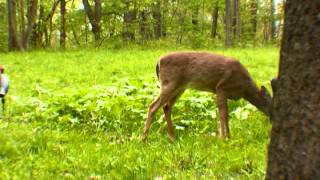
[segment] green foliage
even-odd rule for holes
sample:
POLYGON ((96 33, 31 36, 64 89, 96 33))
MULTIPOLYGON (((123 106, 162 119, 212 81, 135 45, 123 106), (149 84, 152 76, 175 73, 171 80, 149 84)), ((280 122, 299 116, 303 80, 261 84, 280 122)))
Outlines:
MULTIPOLYGON (((157 115, 151 128, 149 140, 145 145, 139 141, 148 106, 158 94, 159 90, 155 74, 155 62, 158 56, 170 50, 152 50, 130 49, 120 51, 101 50, 97 51, 91 50, 60 52, 38 52, 0 54, 0 56, 7 68, 6 72, 12 81, 8 98, 8 111, 0 121, 0 177, 4 179, 164 179, 192 179, 196 178, 213 179, 261 179, 264 175, 267 143, 270 126, 267 118, 246 102, 242 101, 229 101, 231 138, 224 141, 217 137, 218 126, 216 105, 213 94, 188 90, 177 103, 172 113, 178 140, 171 144, 166 135, 166 127, 161 110, 157 115)), ((260 49, 247 49, 215 50, 218 52, 236 57, 246 66, 258 84, 266 85, 275 72, 277 48, 262 48, 260 49)))

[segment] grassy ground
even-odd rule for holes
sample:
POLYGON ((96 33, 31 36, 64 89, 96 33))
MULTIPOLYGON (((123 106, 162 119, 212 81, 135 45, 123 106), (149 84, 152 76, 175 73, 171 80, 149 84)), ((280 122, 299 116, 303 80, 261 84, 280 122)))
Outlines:
MULTIPOLYGON (((0 177, 4 179, 186 179, 202 178, 207 179, 262 179, 264 175, 268 137, 270 125, 266 117, 243 101, 237 102, 229 102, 230 108, 230 115, 231 139, 224 141, 215 136, 218 126, 213 96, 209 94, 188 91, 178 103, 173 113, 173 118, 176 123, 178 140, 174 143, 170 143, 166 135, 165 125, 162 115, 158 113, 157 119, 151 130, 148 143, 141 143, 139 139, 148 105, 159 91, 156 86, 155 65, 158 56, 172 50, 135 50, 89 50, 62 52, 37 52, 0 54, 1 63, 7 67, 6 72, 11 79, 11 83, 7 113, 0 122, 0 177), (213 113, 214 122, 210 121, 213 113), (118 89, 112 90, 113 85, 118 89)), ((278 48, 269 48, 249 49, 213 50, 219 53, 238 58, 247 68, 259 85, 267 85, 270 90, 269 81, 275 75, 278 58, 278 48)))

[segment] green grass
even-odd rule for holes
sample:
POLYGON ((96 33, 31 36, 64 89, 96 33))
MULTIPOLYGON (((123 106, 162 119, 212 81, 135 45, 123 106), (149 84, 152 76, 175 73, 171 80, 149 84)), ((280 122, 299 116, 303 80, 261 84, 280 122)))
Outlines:
MULTIPOLYGON (((10 93, 8 97, 8 111, 0 122, 0 179, 191 179, 263 179, 266 163, 266 155, 270 125, 267 118, 243 100, 237 102, 229 101, 230 117, 231 139, 223 141, 216 136, 218 128, 214 98, 212 94, 189 91, 179 100, 173 113, 178 138, 175 143, 170 143, 166 134, 166 126, 160 112, 152 127, 148 142, 142 144, 139 139, 148 105, 158 93, 157 82, 155 74, 155 63, 161 54, 171 51, 170 49, 150 50, 135 49, 131 50, 81 50, 65 52, 48 52, 40 51, 21 53, 0 54, 1 63, 5 65, 11 81, 10 93), (215 118, 212 123, 212 114, 215 118)), ((217 50, 215 52, 238 58, 246 67, 259 85, 266 85, 270 90, 269 81, 275 75, 278 58, 278 48, 269 48, 217 50)))

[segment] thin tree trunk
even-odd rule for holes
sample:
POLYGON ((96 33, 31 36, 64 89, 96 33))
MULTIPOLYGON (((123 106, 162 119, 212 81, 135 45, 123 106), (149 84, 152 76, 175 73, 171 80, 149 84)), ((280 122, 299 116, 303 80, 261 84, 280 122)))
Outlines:
POLYGON ((276 29, 275 14, 275 0, 271 0, 271 8, 270 6, 271 10, 270 15, 271 15, 270 18, 270 27, 271 25, 270 31, 271 29, 270 35, 271 35, 270 39, 273 41, 275 39, 276 35, 276 29))
POLYGON ((162 37, 166 37, 167 33, 167 24, 168 10, 169 6, 168 8, 168 2, 169 4, 168 0, 163 0, 162 16, 162 21, 161 25, 162 25, 161 31, 161 35, 162 37))
POLYGON ((308 0, 304 2, 292 0, 287 0, 285 12, 285 22, 280 57, 279 73, 278 80, 273 80, 272 85, 274 93, 273 104, 271 116, 272 124, 271 140, 269 146, 266 179, 319 179, 320 175, 320 115, 319 111, 320 107, 320 98, 319 94, 320 90, 320 83, 319 79, 320 75, 320 25, 319 23, 320 1, 308 0))
POLYGON ((250 4, 250 8, 251 18, 250 20, 252 28, 252 37, 255 38, 257 30, 257 15, 258 7, 257 0, 251 0, 250 4))
POLYGON ((53 5, 49 13, 46 17, 44 21, 45 21, 44 25, 45 37, 45 45, 46 47, 50 47, 51 45, 51 37, 53 29, 52 22, 53 17, 57 8, 59 3, 60 3, 60 0, 55 0, 57 1, 54 1, 53 5), (48 31, 48 27, 46 26, 49 26, 49 33, 48 31))
POLYGON ((155 21, 154 26, 154 35, 156 39, 159 39, 161 37, 162 33, 162 23, 161 6, 161 1, 159 0, 157 0, 153 8, 153 17, 155 21))
POLYGON ((65 27, 66 19, 65 21, 66 7, 66 2, 65 0, 61 0, 60 3, 60 47, 63 49, 65 49, 66 37, 66 31, 65 27))
POLYGON ((239 0, 232 0, 232 30, 233 40, 239 40, 240 36, 240 28, 241 30, 240 23, 239 2, 239 0))
POLYGON ((135 39, 135 35, 133 29, 133 22, 136 18, 136 14, 135 10, 132 10, 131 7, 131 1, 129 0, 125 0, 125 8, 123 24, 123 37, 124 41, 130 41, 135 39))
POLYGON ((81 46, 81 44, 79 40, 79 38, 75 29, 74 26, 71 26, 72 31, 73 35, 75 41, 78 46, 81 46))
POLYGON ((85 22, 85 40, 87 46, 88 44, 88 25, 87 16, 84 17, 85 19, 84 18, 85 22))
POLYGON ((225 0, 225 29, 224 27, 225 35, 225 47, 227 48, 232 46, 232 13, 231 9, 232 11, 231 4, 232 0, 225 0))
POLYGON ((29 42, 31 33, 32 32, 36 17, 37 10, 37 6, 38 0, 30 0, 28 6, 27 18, 28 20, 27 28, 23 35, 22 44, 24 49, 28 49, 29 42))
POLYGON ((21 23, 20 24, 20 33, 22 36, 25 31, 25 20, 24 15, 25 17, 24 10, 24 0, 19 0, 20 8, 20 19, 21 23))
POLYGON ((217 33, 217 27, 219 11, 218 1, 216 1, 212 12, 211 19, 211 38, 215 38, 217 33))
POLYGON ((14 0, 7 0, 8 16, 8 47, 9 51, 18 50, 18 51, 22 51, 23 49, 19 41, 17 36, 16 23, 16 1, 14 0))
POLYGON ((147 24, 146 10, 143 9, 139 14, 140 18, 139 24, 140 28, 140 36, 141 36, 143 41, 148 39, 147 24))
POLYGON ((199 7, 197 4, 192 10, 192 15, 191 19, 193 27, 196 28, 198 27, 199 21, 199 7))
POLYGON ((95 44, 97 45, 100 44, 101 34, 101 29, 100 25, 101 17, 101 0, 94 0, 95 2, 95 18, 96 26, 93 30, 95 35, 95 42, 99 44, 95 44))

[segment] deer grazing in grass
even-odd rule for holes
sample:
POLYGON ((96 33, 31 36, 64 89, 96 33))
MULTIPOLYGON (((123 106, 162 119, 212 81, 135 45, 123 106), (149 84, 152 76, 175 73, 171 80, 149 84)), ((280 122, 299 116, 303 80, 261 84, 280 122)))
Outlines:
POLYGON ((167 123, 169 137, 171 141, 175 141, 175 134, 173 124, 171 118, 171 111, 176 101, 187 88, 197 89, 196 90, 212 92, 216 94, 216 99, 218 110, 218 117, 220 121, 220 137, 223 138, 229 137, 228 112, 227 99, 237 100, 243 98, 255 106, 265 114, 269 116, 269 107, 272 99, 264 86, 259 89, 244 66, 240 64, 240 62, 232 58, 205 52, 175 52, 162 56, 157 64, 156 69, 157 76, 160 81, 160 94, 150 105, 141 140, 144 141, 147 139, 149 129, 153 118, 158 109, 162 107, 164 112, 164 116, 167 123))

